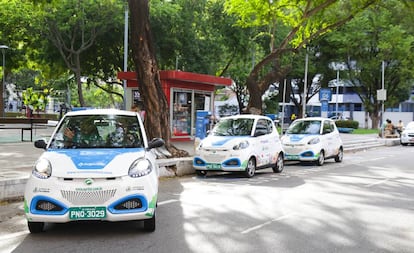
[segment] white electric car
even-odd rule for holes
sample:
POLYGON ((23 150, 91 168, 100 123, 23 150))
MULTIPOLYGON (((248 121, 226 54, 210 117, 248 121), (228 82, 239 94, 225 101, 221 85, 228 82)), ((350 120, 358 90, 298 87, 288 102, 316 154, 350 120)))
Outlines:
POLYGON ((332 119, 317 117, 311 117, 309 118, 297 119, 290 125, 285 134, 281 139, 285 154, 285 160, 301 161, 306 162, 306 161, 313 162, 320 166, 324 165, 325 159, 332 158, 337 162, 341 162, 343 158, 343 146, 338 129, 332 119))
POLYGON ((197 174, 201 176, 205 175, 209 171, 243 172, 247 178, 254 176, 256 170, 271 167, 275 173, 281 173, 284 167, 284 153, 281 144, 279 135, 273 122, 269 117, 257 115, 237 115, 228 117, 221 118, 206 138, 204 138, 196 149, 196 153, 193 160, 193 166, 197 174))
POLYGON ((45 223, 63 223, 84 220, 119 221, 134 220, 144 220, 144 230, 155 231, 155 218, 158 190, 158 169, 155 155, 150 149, 164 145, 163 139, 155 139, 148 142, 143 124, 137 113, 111 109, 95 109, 67 113, 58 124, 49 141, 42 139, 35 141, 35 147, 46 149, 33 167, 32 173, 26 185, 24 199, 24 206, 30 232, 35 233, 43 231, 45 223))

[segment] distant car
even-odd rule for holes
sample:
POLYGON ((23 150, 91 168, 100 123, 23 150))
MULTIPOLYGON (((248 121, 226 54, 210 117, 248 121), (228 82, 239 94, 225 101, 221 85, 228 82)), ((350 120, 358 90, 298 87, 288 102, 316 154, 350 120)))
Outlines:
POLYGON ((414 121, 409 123, 408 123, 406 127, 405 127, 401 133, 400 141, 401 145, 406 146, 409 144, 414 144, 414 121))
POLYGON ((280 138, 274 123, 269 117, 257 115, 238 115, 221 118, 206 138, 204 138, 196 149, 193 161, 193 166, 199 176, 204 176, 209 171, 243 172, 246 177, 253 177, 256 170, 271 167, 275 173, 281 173, 284 167, 284 153, 280 142, 280 138))
POLYGON ((158 168, 155 155, 150 149, 161 146, 165 143, 161 138, 148 141, 142 122, 137 114, 133 112, 107 109, 97 110, 72 111, 67 113, 58 124, 49 141, 43 139, 35 141, 35 147, 46 149, 35 164, 25 189, 24 199, 25 213, 27 218, 29 231, 33 233, 43 232, 45 223, 63 223, 84 220, 119 221, 134 220, 144 220, 144 230, 154 231, 158 191, 158 168))
POLYGON ((285 134, 281 139, 284 151, 285 151, 285 160, 290 161, 304 161, 315 162, 317 165, 322 166, 327 158, 334 158, 336 162, 341 162, 343 158, 343 144, 338 130, 333 120, 327 118, 315 117, 308 117, 310 118, 298 119, 296 120, 290 125, 285 134))
POLYGON ((329 118, 333 120, 335 121, 340 120, 350 120, 350 118, 342 115, 338 115, 340 116, 333 116, 329 118))

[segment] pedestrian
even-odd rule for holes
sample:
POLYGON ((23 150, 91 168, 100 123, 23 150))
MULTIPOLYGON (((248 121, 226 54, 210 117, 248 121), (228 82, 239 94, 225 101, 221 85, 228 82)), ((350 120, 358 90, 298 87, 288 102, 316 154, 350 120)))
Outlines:
POLYGON ((401 119, 400 121, 399 119, 398 125, 397 123, 396 129, 399 135, 400 138, 401 136, 401 132, 402 132, 404 128, 404 124, 401 119))
POLYGON ((143 122, 144 122, 145 116, 145 110, 143 110, 143 104, 141 103, 134 103, 132 107, 131 106, 131 111, 137 112, 139 115, 142 121, 143 122))
POLYGON ((387 135, 393 135, 395 130, 395 129, 394 125, 393 125, 391 120, 387 119, 384 133, 385 137, 387 135))

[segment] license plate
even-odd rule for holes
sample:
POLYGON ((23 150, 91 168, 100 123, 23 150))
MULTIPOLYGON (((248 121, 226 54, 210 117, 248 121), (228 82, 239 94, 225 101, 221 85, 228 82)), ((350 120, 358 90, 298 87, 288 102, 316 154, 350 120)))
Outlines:
POLYGON ((104 207, 75 207, 69 209, 69 216, 70 220, 78 220, 87 219, 85 220, 92 219, 101 219, 106 217, 106 208, 104 207))
POLYGON ((299 160, 299 156, 297 155, 286 155, 286 159, 289 160, 299 160))
POLYGON ((209 163, 211 164, 207 164, 206 167, 208 169, 221 169, 221 164, 209 163))

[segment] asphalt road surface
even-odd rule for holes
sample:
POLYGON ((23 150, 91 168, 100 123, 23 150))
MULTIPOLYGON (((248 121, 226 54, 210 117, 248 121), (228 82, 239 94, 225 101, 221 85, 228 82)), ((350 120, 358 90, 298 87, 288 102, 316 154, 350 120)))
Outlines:
POLYGON ((321 167, 291 163, 287 164, 283 173, 275 174, 269 169, 259 171, 255 177, 248 179, 236 174, 216 173, 209 174, 205 177, 192 176, 162 180, 157 215, 157 230, 152 233, 143 232, 141 222, 104 223, 98 222, 85 222, 48 225, 46 232, 39 234, 30 234, 26 227, 21 202, 9 206, 15 209, 15 215, 0 223, 0 252, 152 252, 157 253, 170 252, 238 252, 384 252, 414 252, 414 147, 393 146, 380 148, 353 154, 346 153, 342 164, 329 160, 321 167))

